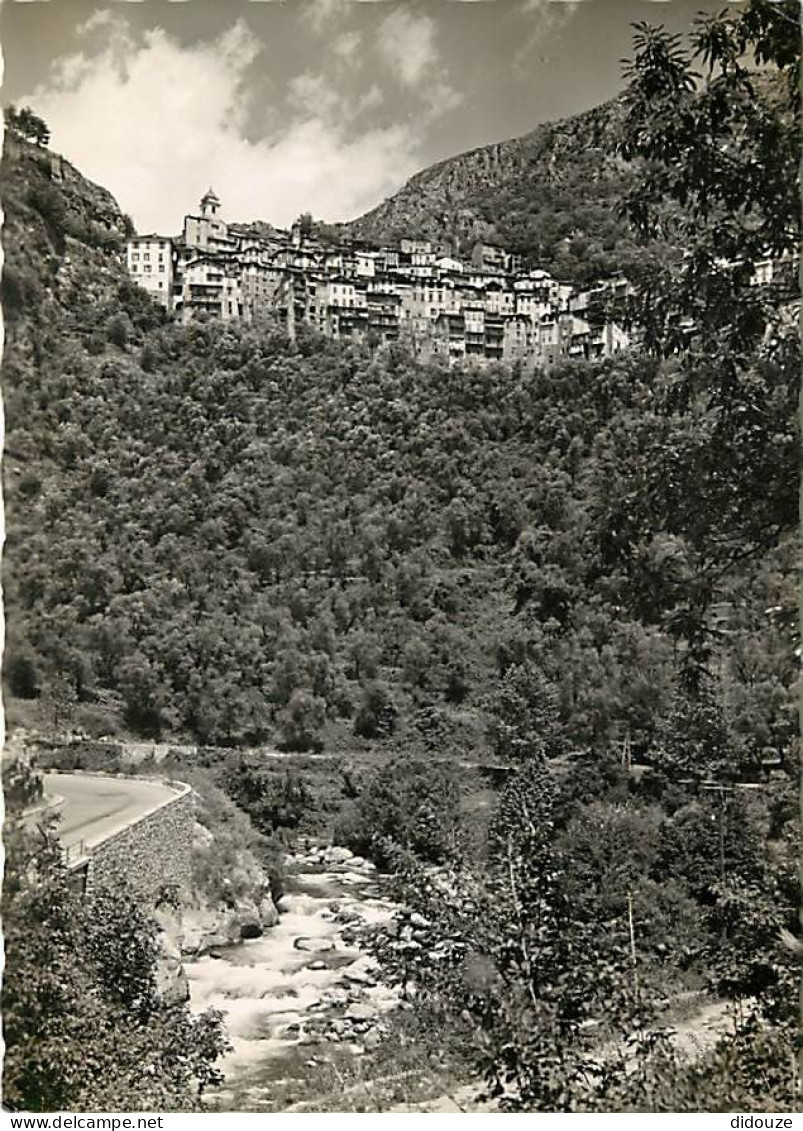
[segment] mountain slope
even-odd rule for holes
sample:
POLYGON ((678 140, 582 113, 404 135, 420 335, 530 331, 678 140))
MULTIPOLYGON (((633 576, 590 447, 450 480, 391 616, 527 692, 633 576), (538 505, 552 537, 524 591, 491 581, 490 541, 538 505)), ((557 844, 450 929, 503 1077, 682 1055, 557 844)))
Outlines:
POLYGON ((353 236, 378 242, 397 239, 404 235, 430 238, 457 252, 468 253, 477 240, 498 243, 570 281, 581 283, 619 271, 629 243, 627 225, 616 217, 616 206, 633 178, 628 166, 615 155, 615 144, 622 106, 614 101, 562 121, 541 125, 522 137, 472 150, 441 162, 417 174, 392 197, 368 213, 343 227, 353 236))
MULTIPOLYGON (((109 196, 87 182, 54 179, 50 155, 22 147, 3 154, 6 262, 17 275, 16 307, 9 307, 3 373, 8 432, 4 472, 8 535, 4 574, 8 629, 5 673, 11 724, 35 714, 57 731, 69 720, 96 735, 128 732, 230 745, 277 742, 289 749, 342 749, 388 742, 416 751, 485 750, 489 703, 517 715, 548 680, 569 742, 602 748, 627 730, 635 750, 644 749, 672 699, 676 678, 678 609, 695 596, 696 557, 707 545, 739 548, 760 495, 745 492, 743 455, 756 444, 753 417, 724 439, 692 417, 664 412, 663 371, 637 353, 533 375, 503 366, 446 369, 403 354, 319 337, 303 326, 295 343, 272 325, 207 322, 178 325, 127 279, 118 250, 126 223, 109 196), (751 503, 733 510, 733 483, 751 503)), ((781 749, 786 741, 776 705, 788 701, 789 641, 765 641, 765 609, 785 606, 789 564, 768 554, 721 581, 710 601, 751 612, 742 646, 765 651, 769 679, 744 687, 733 635, 723 636, 735 665, 727 671, 738 736, 757 730, 746 718, 763 718, 762 742, 781 749)), ((797 476, 789 417, 797 383, 766 369, 763 426, 779 456, 751 464, 785 531, 797 476)))

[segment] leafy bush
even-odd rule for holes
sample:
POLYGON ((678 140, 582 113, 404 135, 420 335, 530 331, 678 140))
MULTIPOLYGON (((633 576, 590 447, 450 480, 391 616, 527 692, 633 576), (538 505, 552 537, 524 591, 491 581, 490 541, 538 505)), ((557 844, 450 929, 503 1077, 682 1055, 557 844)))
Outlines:
POLYGON ((193 787, 196 803, 196 820, 208 833, 209 839, 199 838, 193 846, 193 888, 212 905, 223 903, 233 905, 240 899, 259 900, 264 875, 269 880, 271 896, 278 901, 283 891, 283 856, 279 845, 273 838, 256 828, 250 815, 245 813, 216 783, 207 771, 182 769, 182 776, 193 787))
POLYGON ((228 794, 249 816, 258 830, 265 835, 298 829, 305 817, 315 806, 315 800, 303 775, 297 770, 265 766, 251 759, 239 758, 234 764, 225 768, 221 776, 221 781, 228 794))
POLYGON ((9 689, 12 694, 24 699, 31 699, 36 698, 39 692, 39 676, 35 656, 29 652, 16 649, 6 657, 5 668, 5 675, 9 689))
POLYGON ((374 682, 367 685, 362 692, 361 702, 354 719, 354 733, 367 739, 381 739, 389 737, 393 733, 396 723, 397 711, 386 685, 374 682))
POLYGON ((29 269, 7 263, 3 266, 2 279, 2 295, 3 309, 8 317, 15 317, 35 307, 41 300, 42 294, 41 287, 34 273, 29 269))
POLYGON ((56 187, 44 182, 30 188, 27 194, 27 203, 40 214, 43 220, 54 250, 59 254, 63 254, 66 245, 65 236, 68 226, 67 212, 64 201, 56 187))
POLYGON ((131 328, 127 318, 121 315, 117 315, 110 319, 107 325, 106 331, 109 342, 121 349, 125 348, 129 340, 130 332, 131 328))
POLYGON ((523 666, 514 663, 505 672, 498 690, 488 703, 488 736, 492 751, 498 758, 515 762, 540 761, 560 754, 564 748, 564 737, 559 719, 557 690, 539 669, 531 665, 523 666))
POLYGON ((4 887, 5 965, 3 987, 5 1057, 3 1077, 4 1105, 13 1111, 193 1110, 199 1107, 201 1091, 223 1079, 214 1064, 227 1047, 221 1016, 210 1010, 194 1018, 186 1005, 166 1005, 157 993, 156 964, 158 951, 156 926, 131 896, 99 890, 88 899, 75 891, 61 862, 61 850, 53 836, 34 848, 27 834, 18 826, 7 830, 4 887))
POLYGON ((302 752, 309 751, 319 751, 324 746, 321 732, 326 716, 326 701, 302 689, 296 688, 293 692, 288 703, 279 716, 280 747, 285 750, 302 752))
POLYGON ((459 792, 454 771, 450 768, 408 758, 402 758, 389 763, 368 780, 359 799, 351 813, 336 830, 337 839, 346 840, 350 848, 370 854, 379 863, 388 863, 395 848, 409 851, 427 862, 442 863, 457 851, 459 792))
POLYGON ((43 781, 41 773, 28 756, 13 757, 9 755, 2 760, 2 790, 7 813, 12 814, 21 812, 43 799, 43 781))

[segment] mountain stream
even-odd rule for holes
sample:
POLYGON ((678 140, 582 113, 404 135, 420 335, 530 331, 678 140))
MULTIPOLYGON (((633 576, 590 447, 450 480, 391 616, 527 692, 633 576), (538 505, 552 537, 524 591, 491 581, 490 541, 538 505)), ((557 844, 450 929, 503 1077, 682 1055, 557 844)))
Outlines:
POLYGON ((315 849, 286 858, 284 894, 279 902, 280 922, 262 936, 185 963, 195 1013, 211 1006, 222 1011, 232 1048, 220 1064, 226 1082, 207 1096, 209 1106, 221 1111, 284 1110, 309 1097, 309 1080, 327 1079, 327 1068, 338 1079, 338 1064, 376 1048, 382 1041, 382 1016, 397 1005, 399 994, 380 983, 374 960, 352 940, 349 927, 387 923, 397 906, 382 895, 382 880, 371 863, 340 848, 315 849))

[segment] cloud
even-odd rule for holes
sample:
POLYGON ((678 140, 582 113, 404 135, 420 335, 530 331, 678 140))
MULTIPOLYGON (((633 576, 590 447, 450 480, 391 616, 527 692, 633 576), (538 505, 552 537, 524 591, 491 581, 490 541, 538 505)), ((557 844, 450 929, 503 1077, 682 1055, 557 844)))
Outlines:
POLYGON ((439 57, 435 44, 435 22, 428 16, 414 14, 398 7, 381 24, 378 36, 378 45, 381 54, 403 84, 413 86, 419 83, 425 73, 437 63, 439 57))
POLYGON ((333 52, 342 58, 351 58, 359 48, 362 40, 360 33, 356 32, 346 32, 337 37, 332 45, 333 52))
POLYGON ((389 2, 389 0, 303 0, 302 14, 304 19, 318 34, 345 18, 354 4, 368 4, 389 2))
MULTIPOLYGON (((544 40, 553 33, 560 30, 570 22, 580 7, 592 0, 521 0, 518 12, 523 17, 524 31, 522 39, 513 59, 513 71, 519 75, 525 74, 531 65, 530 56, 537 51, 541 51, 544 40)), ((542 58, 542 62, 550 61, 542 58)))
POLYGON ((338 113, 345 112, 348 108, 339 94, 323 75, 304 72, 291 80, 289 86, 290 102, 306 117, 320 117, 327 120, 334 118, 338 113))
POLYGON ((303 12, 307 21, 317 33, 321 31, 344 14, 348 0, 309 0, 304 5, 303 12))
POLYGON ((377 45, 380 56, 398 82, 423 100, 427 107, 427 118, 431 120, 454 108, 464 99, 447 81, 441 56, 436 44, 436 25, 432 18, 397 7, 382 21, 377 34, 377 45))
MULTIPOLYGON (((375 205, 420 167, 420 123, 367 128, 356 134, 354 120, 361 107, 358 99, 348 113, 345 100, 321 76, 304 73, 293 80, 288 91, 290 110, 280 130, 252 140, 245 132, 253 108, 248 93, 249 72, 256 62, 265 67, 260 44, 242 21, 236 21, 219 39, 182 45, 159 28, 135 37, 121 14, 98 13, 82 29, 84 44, 81 53, 59 60, 46 82, 20 101, 33 106, 52 128, 53 145, 92 179, 110 188, 141 231, 178 232, 184 213, 192 209, 210 182, 222 198, 224 214, 231 219, 263 219, 287 225, 303 210, 329 220, 350 218, 375 205)), ((381 102, 381 91, 370 90, 362 105, 381 102)), ((270 116, 270 108, 263 118, 263 135, 270 116)))

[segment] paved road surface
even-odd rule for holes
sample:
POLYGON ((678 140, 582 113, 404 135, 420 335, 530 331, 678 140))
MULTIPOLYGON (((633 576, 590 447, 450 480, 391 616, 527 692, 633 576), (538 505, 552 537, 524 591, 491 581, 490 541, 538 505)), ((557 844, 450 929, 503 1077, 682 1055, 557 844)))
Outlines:
POLYGON ((177 791, 163 784, 146 780, 117 778, 79 774, 50 773, 45 775, 44 790, 46 799, 63 799, 55 810, 60 817, 57 827, 57 833, 63 845, 68 847, 82 841, 88 845, 105 838, 132 823, 150 809, 176 796, 177 791))

